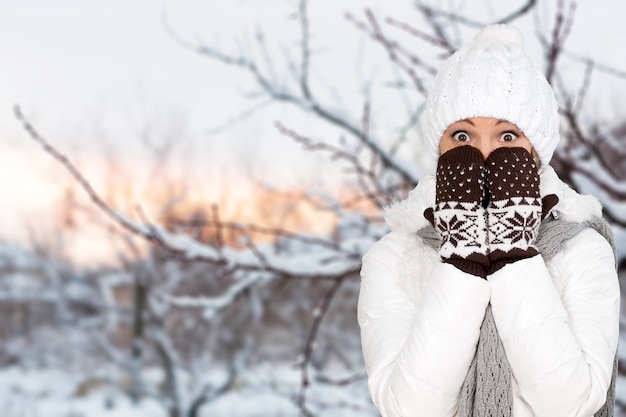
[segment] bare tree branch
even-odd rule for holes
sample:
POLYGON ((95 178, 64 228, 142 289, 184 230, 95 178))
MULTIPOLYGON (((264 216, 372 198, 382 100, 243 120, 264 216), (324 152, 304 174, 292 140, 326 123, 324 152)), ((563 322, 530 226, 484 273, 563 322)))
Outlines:
POLYGON ((281 228, 276 228, 266 227, 250 223, 242 223, 225 221, 221 221, 214 217, 213 219, 205 221, 191 220, 193 221, 187 221, 170 217, 166 220, 173 225, 188 227, 211 227, 217 230, 228 229, 244 233, 256 233, 273 236, 279 238, 284 238, 301 242, 313 246, 317 246, 329 249, 337 252, 343 254, 348 257, 360 257, 361 254, 348 250, 333 242, 321 238, 308 236, 298 233, 291 232, 281 228))
POLYGON ((566 16, 564 9, 564 0, 558 0, 557 11, 550 44, 548 48, 548 54, 547 61, 548 65, 546 71, 546 78, 550 84, 556 69, 557 62, 565 42, 570 33, 573 22, 573 19, 576 7, 576 3, 572 1, 566 16))
MULTIPOLYGON (((65 167, 88 194, 96 206, 111 218, 115 222, 130 232, 136 235, 156 244, 174 255, 179 256, 187 261, 197 261, 206 262, 217 265, 233 264, 233 270, 265 272, 273 273, 281 277, 287 277, 307 279, 332 279, 337 276, 336 272, 326 272, 319 271, 311 273, 273 265, 268 265, 250 262, 244 254, 239 254, 235 251, 230 250, 227 258, 215 248, 197 241, 189 237, 181 235, 173 235, 149 222, 139 207, 137 212, 144 222, 143 227, 129 220, 124 216, 114 210, 101 198, 90 184, 68 158, 59 152, 44 139, 27 120, 16 105, 15 112, 16 116, 22 123, 24 128, 29 134, 31 138, 41 144, 45 151, 50 154, 65 167)), ((348 265, 346 270, 351 274, 354 266, 348 265)), ((357 262, 351 259, 352 263, 357 262)))
POLYGON ((296 402, 300 411, 302 416, 308 416, 312 415, 306 406, 306 391, 310 383, 308 367, 312 355, 315 349, 315 341, 323 319, 329 308, 331 301, 338 291, 344 279, 338 278, 331 285, 324 297, 321 303, 313 312, 314 321, 309 331, 306 342, 302 360, 299 365, 301 370, 301 381, 300 390, 296 402))
MULTIPOLYGON (((406 32, 415 37, 423 40, 430 44, 441 48, 445 50, 449 55, 455 52, 456 48, 445 38, 430 35, 412 26, 407 23, 403 22, 391 17, 387 17, 385 21, 389 24, 398 28, 406 32)), ((431 72, 433 75, 436 74, 437 69, 431 66, 431 72)))
POLYGON ((355 153, 346 151, 338 148, 332 145, 316 142, 289 129, 277 121, 275 125, 281 133, 290 137, 304 146, 308 150, 329 152, 332 160, 344 160, 350 163, 352 169, 356 175, 359 184, 364 195, 368 195, 372 197, 374 203, 381 208, 389 202, 385 200, 384 191, 380 185, 377 178, 376 173, 363 166, 355 153), (370 188, 374 188, 374 193, 370 188))
POLYGON ((91 185, 69 159, 50 145, 48 141, 37 132, 34 127, 25 117, 20 109, 19 105, 14 105, 14 113, 16 117, 20 122, 31 138, 41 145, 45 151, 62 164, 85 191, 95 205, 117 223, 132 233, 138 235, 142 236, 149 240, 155 239, 148 230, 137 225, 129 220, 119 212, 115 211, 102 200, 91 185))
POLYGON ((309 45, 309 24, 307 10, 307 0, 300 0, 299 15, 301 26, 301 52, 302 56, 301 61, 300 85, 304 98, 308 100, 311 98, 311 94, 308 83, 310 54, 309 45))
MULTIPOLYGON (((448 12, 430 7, 425 5, 420 2, 417 2, 416 7, 428 16, 435 17, 443 17, 451 21, 457 22, 471 27, 480 28, 484 27, 487 23, 477 21, 455 13, 448 12)), ((512 12, 504 17, 499 19, 494 22, 500 24, 509 23, 521 17, 531 11, 536 6, 537 0, 529 0, 520 7, 520 8, 512 12)))
POLYGON ((573 106, 573 110, 575 115, 579 115, 581 111, 584 102, 591 83, 591 78, 594 68, 594 63, 592 60, 588 60, 586 64, 584 73, 583 80, 575 98, 575 102, 573 106))
MULTIPOLYGON (((257 65, 251 60, 245 57, 234 57, 207 46, 191 44, 178 36, 165 21, 166 28, 173 39, 183 47, 191 50, 201 55, 241 69, 251 74, 263 90, 275 101, 281 101, 293 104, 305 111, 312 112, 328 122, 348 132, 357 138, 363 136, 361 129, 354 123, 338 115, 302 91, 302 98, 283 87, 279 87, 271 83, 261 72, 257 65)), ((405 181, 417 183, 417 179, 414 174, 398 164, 376 141, 371 138, 364 144, 370 149, 378 154, 382 163, 388 168, 397 172, 405 181)), ((307 57, 307 69, 310 64, 307 57)))
POLYGON ((366 15, 369 21, 373 31, 375 39, 379 41, 384 46, 388 53, 390 60, 400 67, 410 78, 418 91, 425 97, 427 96, 427 91, 422 81, 412 67, 404 63, 398 56, 394 50, 392 43, 385 37, 376 19, 371 10, 366 9, 366 15))
POLYGON ((232 117, 223 123, 208 129, 206 133, 214 135, 220 134, 234 126, 247 120, 269 106, 274 103, 272 99, 266 98, 257 103, 248 108, 247 108, 240 113, 232 117))

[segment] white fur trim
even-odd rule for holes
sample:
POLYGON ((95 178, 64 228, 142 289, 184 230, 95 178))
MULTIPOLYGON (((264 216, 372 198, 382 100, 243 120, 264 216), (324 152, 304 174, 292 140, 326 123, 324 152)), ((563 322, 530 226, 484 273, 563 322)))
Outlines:
POLYGON ((543 197, 549 194, 555 194, 559 198, 559 202, 553 209, 559 218, 565 220, 579 222, 587 220, 595 216, 602 217, 602 206, 596 197, 589 195, 583 195, 579 194, 561 180, 551 166, 544 166, 540 173, 540 192, 543 197))
POLYGON ((414 233, 425 226, 429 224, 423 215, 424 210, 435 205, 435 185, 436 181, 434 175, 427 175, 420 179, 418 184, 409 194, 407 199, 393 204, 385 209, 384 214, 385 220, 392 230, 403 231, 410 233, 414 233))

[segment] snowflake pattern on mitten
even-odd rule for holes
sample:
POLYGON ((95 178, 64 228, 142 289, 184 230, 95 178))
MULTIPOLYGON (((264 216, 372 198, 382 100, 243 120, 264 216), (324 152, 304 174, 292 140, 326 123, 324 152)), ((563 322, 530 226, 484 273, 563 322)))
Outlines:
POLYGON ((488 250, 485 211, 483 207, 485 173, 483 157, 478 150, 470 146, 461 146, 445 153, 439 158, 436 177, 436 198, 433 213, 433 224, 441 240, 439 252, 443 261, 449 263, 466 272, 479 276, 484 277, 488 262, 487 254, 488 250))
POLYGON ((537 236, 542 214, 542 204, 539 188, 539 177, 538 168, 530 153, 522 147, 502 147, 495 150, 490 154, 485 162, 487 173, 487 187, 490 197, 487 208, 488 226, 489 258, 492 265, 487 273, 493 273, 508 263, 534 256, 539 253, 534 244, 537 236))

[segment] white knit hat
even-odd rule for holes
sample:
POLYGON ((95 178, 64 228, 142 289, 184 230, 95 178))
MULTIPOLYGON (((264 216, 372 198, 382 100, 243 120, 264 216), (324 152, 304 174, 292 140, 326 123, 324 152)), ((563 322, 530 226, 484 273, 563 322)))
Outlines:
POLYGON ((448 125, 463 119, 475 117, 490 117, 508 121, 518 126, 530 141, 543 164, 548 164, 559 141, 559 120, 558 107, 554 93, 546 78, 535 68, 528 55, 524 52, 522 35, 517 29, 507 25, 492 25, 484 28, 466 45, 445 61, 437 74, 427 99, 425 108, 420 120, 420 129, 431 157, 429 159, 433 164, 428 168, 434 170, 439 154, 439 142, 448 125))

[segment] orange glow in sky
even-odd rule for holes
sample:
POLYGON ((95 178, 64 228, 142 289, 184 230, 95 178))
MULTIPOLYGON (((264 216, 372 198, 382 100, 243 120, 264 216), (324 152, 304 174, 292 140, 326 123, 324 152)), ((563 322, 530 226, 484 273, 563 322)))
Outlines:
MULTIPOLYGON (((218 179, 189 175, 177 178, 147 178, 145 173, 151 171, 140 159, 131 164, 106 164, 97 155, 90 157, 76 157, 75 164, 96 190, 112 207, 141 222, 136 210, 139 205, 150 221, 163 226, 171 217, 185 221, 200 218, 211 219, 214 205, 218 210, 220 221, 227 222, 250 223, 269 228, 277 228, 309 234, 320 234, 331 230, 336 220, 333 214, 319 211, 302 199, 303 190, 289 190, 285 193, 268 191, 243 178, 218 179)), ((25 146, 24 149, 5 149, 0 152, 0 186, 6 199, 1 209, 3 240, 22 244, 48 247, 51 253, 65 257, 80 265, 86 266, 115 262, 118 251, 129 252, 120 234, 121 228, 96 207, 62 165, 36 146, 25 146)), ((140 238, 137 242, 138 248, 146 248, 140 238)), ((262 241, 271 238, 259 236, 262 241)))

